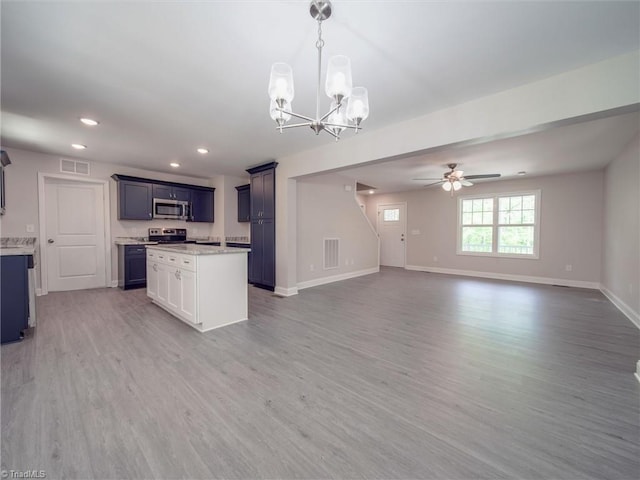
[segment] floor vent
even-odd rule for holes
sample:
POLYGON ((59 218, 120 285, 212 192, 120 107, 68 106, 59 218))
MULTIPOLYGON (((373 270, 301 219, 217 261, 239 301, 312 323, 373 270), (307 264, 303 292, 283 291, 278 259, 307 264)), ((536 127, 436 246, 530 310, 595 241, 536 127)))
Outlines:
POLYGON ((324 238, 324 256, 323 263, 324 269, 331 269, 339 267, 339 238, 324 238))
POLYGON ((88 162, 61 158, 60 161, 60 171, 64 173, 69 173, 85 175, 90 175, 90 166, 88 162))

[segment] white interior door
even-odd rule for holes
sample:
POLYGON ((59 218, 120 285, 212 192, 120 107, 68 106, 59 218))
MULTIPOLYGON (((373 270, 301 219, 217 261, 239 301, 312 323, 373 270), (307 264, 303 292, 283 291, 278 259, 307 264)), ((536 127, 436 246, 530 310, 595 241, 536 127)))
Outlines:
POLYGON ((406 229, 406 204, 402 203, 392 204, 378 205, 377 220, 377 229, 380 239, 380 265, 386 266, 401 267, 405 267, 406 229))
POLYGON ((46 235, 42 243, 46 250, 48 291, 62 291, 106 287, 106 280, 104 198, 103 185, 48 178, 45 183, 46 235))

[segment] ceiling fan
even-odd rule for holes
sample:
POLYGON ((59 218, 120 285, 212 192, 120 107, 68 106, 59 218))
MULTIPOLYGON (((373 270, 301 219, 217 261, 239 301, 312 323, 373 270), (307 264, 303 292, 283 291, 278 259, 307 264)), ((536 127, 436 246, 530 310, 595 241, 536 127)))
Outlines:
POLYGON ((414 178, 413 180, 423 181, 426 180, 438 180, 424 186, 426 187, 442 183, 442 188, 446 191, 450 191, 453 196, 453 191, 457 191, 463 186, 467 187, 474 184, 468 180, 478 179, 493 178, 501 177, 501 174, 484 174, 463 176, 464 172, 461 170, 456 170, 457 164, 455 163, 450 163, 446 166, 451 170, 444 173, 442 178, 438 179, 434 178, 414 178))

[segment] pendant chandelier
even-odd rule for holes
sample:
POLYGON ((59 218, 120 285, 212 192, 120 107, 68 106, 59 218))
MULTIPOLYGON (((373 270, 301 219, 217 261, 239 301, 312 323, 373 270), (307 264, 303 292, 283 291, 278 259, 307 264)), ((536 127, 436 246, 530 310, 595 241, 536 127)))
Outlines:
POLYGON ((328 112, 320 117, 321 66, 323 42, 322 35, 322 22, 331 16, 331 2, 327 0, 312 0, 310 6, 310 14, 318 23, 318 39, 316 43, 318 54, 318 78, 316 98, 316 111, 315 118, 310 117, 293 112, 291 106, 294 95, 293 75, 292 68, 286 63, 276 63, 272 65, 268 91, 271 100, 270 109, 270 116, 276 123, 281 134, 284 129, 297 127, 308 126, 318 135, 323 130, 338 140, 345 129, 354 129, 356 133, 361 129, 360 123, 367 118, 369 114, 368 93, 365 87, 352 87, 351 67, 349 57, 340 55, 329 58, 325 88, 326 94, 332 101, 328 112), (305 121, 301 123, 286 124, 292 116, 305 121))

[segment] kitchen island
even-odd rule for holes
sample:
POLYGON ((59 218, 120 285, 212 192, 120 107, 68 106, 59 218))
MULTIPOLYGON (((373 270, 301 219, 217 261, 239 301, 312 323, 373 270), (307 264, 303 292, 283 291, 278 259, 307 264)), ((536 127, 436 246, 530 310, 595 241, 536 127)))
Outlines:
POLYGON ((248 319, 247 254, 251 249, 191 244, 179 245, 147 245, 147 294, 154 303, 197 330, 203 332, 248 319))

